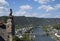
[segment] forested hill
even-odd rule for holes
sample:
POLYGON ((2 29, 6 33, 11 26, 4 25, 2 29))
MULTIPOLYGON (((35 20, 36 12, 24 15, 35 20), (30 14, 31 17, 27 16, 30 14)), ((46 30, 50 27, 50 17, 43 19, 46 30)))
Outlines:
MULTIPOLYGON (((19 16, 15 16, 14 19, 15 24, 24 25, 30 25, 31 24, 35 26, 38 25, 50 25, 58 23, 60 23, 60 18, 41 18, 31 17, 19 16)), ((0 16, 0 20, 2 20, 6 21, 7 17, 5 16, 1 17, 0 16)))

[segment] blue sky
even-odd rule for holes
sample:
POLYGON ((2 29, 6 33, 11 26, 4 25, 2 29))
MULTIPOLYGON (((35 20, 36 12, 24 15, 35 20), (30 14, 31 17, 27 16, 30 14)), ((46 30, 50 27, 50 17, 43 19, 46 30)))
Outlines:
POLYGON ((60 18, 60 0, 0 0, 0 16, 8 16, 9 14, 9 9, 12 8, 13 10, 13 15, 16 16, 20 16, 33 17, 46 18, 60 18))

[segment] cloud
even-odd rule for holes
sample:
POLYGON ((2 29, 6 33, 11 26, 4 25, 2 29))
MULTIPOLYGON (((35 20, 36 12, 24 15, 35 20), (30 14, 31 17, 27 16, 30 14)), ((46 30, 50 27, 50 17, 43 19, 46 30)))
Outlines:
POLYGON ((36 13, 28 13, 24 15, 27 17, 38 17, 38 14, 36 13))
POLYGON ((28 10, 33 8, 29 5, 23 5, 19 7, 21 8, 19 9, 24 10, 28 10))
POLYGON ((0 0, 0 6, 4 6, 9 5, 7 1, 5 0, 0 0))
POLYGON ((32 9, 32 6, 28 5, 23 5, 18 8, 20 8, 19 11, 15 12, 16 14, 13 15, 18 16, 29 16, 30 14, 30 13, 26 11, 32 9))
POLYGON ((37 17, 38 14, 36 13, 30 13, 26 11, 21 11, 21 10, 17 12, 15 12, 17 13, 13 15, 17 16, 21 16, 32 17, 37 17))
POLYGON ((60 4, 56 4, 54 7, 57 9, 59 9, 60 8, 60 4))
POLYGON ((47 5, 42 5, 39 7, 38 8, 39 10, 43 10, 42 9, 46 11, 46 13, 40 14, 38 13, 40 12, 34 12, 30 13, 28 10, 32 9, 32 7, 29 5, 26 7, 30 6, 29 8, 25 8, 26 6, 26 5, 19 6, 22 7, 23 6, 23 8, 20 8, 19 11, 16 12, 15 16, 21 16, 32 17, 36 17, 43 18, 41 17, 46 18, 55 18, 60 14, 54 15, 56 14, 49 13, 49 11, 52 11, 56 9, 57 8, 59 8, 59 5, 57 3, 56 5, 52 7, 53 6, 47 5), (50 16, 55 15, 52 17, 50 16), (31 7, 31 8, 30 9, 30 7, 31 7))
POLYGON ((55 18, 60 18, 60 15, 56 15, 55 18))
POLYGON ((42 9, 46 10, 46 12, 54 10, 54 7, 53 7, 49 5, 43 5, 39 7, 38 8, 38 9, 42 9))
POLYGON ((57 18, 60 18, 60 12, 56 12, 56 15, 53 17, 57 18))
POLYGON ((45 18, 49 17, 51 14, 49 13, 45 13, 47 14, 41 14, 40 17, 45 18))
POLYGON ((9 5, 7 1, 5 0, 0 0, 0 16, 3 16, 8 15, 8 11, 7 6, 9 5))
POLYGON ((59 8, 60 10, 60 4, 56 4, 56 5, 52 7, 53 6, 47 5, 42 5, 38 7, 38 10, 45 10, 47 12, 56 10, 56 12, 59 8))
POLYGON ((26 14, 28 12, 24 11, 18 10, 20 11, 18 11, 13 15, 18 16, 22 16, 26 14))
POLYGON ((0 7, 0 16, 7 16, 9 12, 8 13, 8 9, 4 7, 0 7))
POLYGON ((54 0, 34 0, 34 1, 39 3, 40 4, 45 4, 52 1, 56 1, 54 0))

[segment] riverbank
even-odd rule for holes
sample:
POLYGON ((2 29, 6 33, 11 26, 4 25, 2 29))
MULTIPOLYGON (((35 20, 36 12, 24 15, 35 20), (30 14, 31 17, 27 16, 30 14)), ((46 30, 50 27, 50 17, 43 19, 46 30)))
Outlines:
POLYGON ((43 28, 47 35, 49 36, 56 41, 60 41, 60 38, 55 35, 55 33, 58 31, 52 28, 54 27, 49 26, 51 27, 48 26, 43 28))
POLYGON ((16 35, 19 39, 20 37, 20 40, 25 41, 33 41, 33 36, 32 31, 33 33, 33 27, 24 27, 26 28, 18 29, 16 31, 16 35))
POLYGON ((34 41, 55 41, 55 40, 51 38, 51 37, 46 35, 45 33, 44 35, 45 32, 42 27, 38 27, 34 29, 33 32, 35 33, 35 37, 34 41))

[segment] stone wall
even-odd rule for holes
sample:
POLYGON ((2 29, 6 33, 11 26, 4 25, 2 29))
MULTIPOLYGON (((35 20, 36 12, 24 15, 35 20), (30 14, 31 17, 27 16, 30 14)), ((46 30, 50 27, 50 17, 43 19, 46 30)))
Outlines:
POLYGON ((0 36, 6 41, 7 40, 7 36, 6 27, 5 25, 0 25, 0 36))
POLYGON ((12 13, 12 9, 10 9, 10 13, 8 19, 7 18, 7 23, 4 24, 3 22, 0 22, 0 36, 6 41, 12 41, 13 36, 15 32, 14 23, 12 13))

